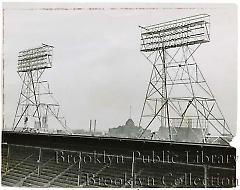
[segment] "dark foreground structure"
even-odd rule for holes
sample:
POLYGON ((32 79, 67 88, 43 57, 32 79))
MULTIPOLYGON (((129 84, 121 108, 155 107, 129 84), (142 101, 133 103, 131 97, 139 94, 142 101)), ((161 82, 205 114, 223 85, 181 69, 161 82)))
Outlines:
POLYGON ((236 179, 236 152, 235 148, 229 146, 201 144, 168 142, 155 141, 104 137, 83 136, 21 133, 5 131, 2 134, 2 185, 7 186, 40 187, 234 187, 236 179))

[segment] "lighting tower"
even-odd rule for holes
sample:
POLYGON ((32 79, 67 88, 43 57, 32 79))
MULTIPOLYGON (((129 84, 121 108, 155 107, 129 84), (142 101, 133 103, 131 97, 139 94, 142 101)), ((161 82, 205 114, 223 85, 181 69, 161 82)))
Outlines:
POLYGON ((209 15, 203 14, 154 25, 144 27, 140 26, 141 30, 141 52, 152 65, 152 70, 142 111, 139 126, 142 126, 144 129, 139 137, 140 139, 144 132, 150 127, 158 127, 158 138, 162 140, 181 141, 212 143, 223 142, 228 143, 233 136, 214 97, 193 56, 202 43, 206 43, 210 41, 209 29, 210 23, 209 15))
POLYGON ((65 118, 60 115, 60 107, 58 102, 54 98, 50 90, 48 82, 45 80, 43 80, 43 75, 45 70, 52 67, 52 62, 53 46, 43 44, 39 47, 25 50, 19 52, 18 61, 17 71, 22 81, 22 85, 18 103, 14 119, 13 126, 13 130, 14 132, 17 128, 21 131, 49 132, 48 127, 49 123, 54 123, 54 127, 57 127, 56 123, 60 125, 64 130, 65 133, 70 134, 71 130, 67 127, 66 123, 65 118))

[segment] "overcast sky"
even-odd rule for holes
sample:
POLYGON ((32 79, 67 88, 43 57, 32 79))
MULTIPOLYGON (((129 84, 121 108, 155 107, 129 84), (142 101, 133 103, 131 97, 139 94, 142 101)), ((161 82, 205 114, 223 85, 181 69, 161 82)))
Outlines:
POLYGON ((202 72, 215 96, 231 130, 235 133, 236 126, 237 94, 237 8, 233 5, 225 4, 221 5, 213 4, 190 5, 182 4, 105 4, 98 5, 94 4, 33 4, 9 4, 4 5, 4 75, 4 117, 6 127, 12 127, 13 121, 22 82, 17 74, 17 57, 20 50, 39 46, 42 42, 54 46, 54 57, 53 68, 46 71, 44 78, 48 80, 55 97, 59 102, 71 129, 89 129, 89 119, 97 119, 97 130, 104 130, 124 124, 129 117, 129 107, 132 106, 132 119, 138 123, 151 71, 151 66, 140 52, 140 31, 138 27, 167 21, 197 14, 211 14, 211 42, 202 45, 195 54, 195 58, 202 72), (103 8, 96 10, 87 8, 103 8), (143 7, 148 9, 138 9, 143 7))

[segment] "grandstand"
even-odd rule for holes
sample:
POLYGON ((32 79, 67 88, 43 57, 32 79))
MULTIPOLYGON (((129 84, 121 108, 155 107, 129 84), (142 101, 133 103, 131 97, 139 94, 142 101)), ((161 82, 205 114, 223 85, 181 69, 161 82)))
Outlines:
POLYGON ((232 187, 236 186, 235 179, 236 172, 235 153, 235 148, 228 146, 191 143, 182 143, 163 141, 118 138, 69 135, 20 133, 9 131, 3 131, 2 135, 3 139, 2 146, 2 186, 32 187, 232 187), (203 183, 207 180, 207 184, 203 183))

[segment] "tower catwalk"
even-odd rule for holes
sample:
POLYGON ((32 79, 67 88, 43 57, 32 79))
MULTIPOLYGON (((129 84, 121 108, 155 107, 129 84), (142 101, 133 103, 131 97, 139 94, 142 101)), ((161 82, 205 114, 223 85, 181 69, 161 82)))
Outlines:
POLYGON ((150 128, 156 131, 155 138, 162 140, 193 142, 212 143, 228 143, 233 136, 226 122, 214 96, 207 83, 194 58, 194 54, 201 45, 210 41, 209 28, 209 15, 203 14, 194 16, 159 24, 144 27, 140 26, 141 30, 141 52, 152 65, 152 70, 145 98, 140 120, 139 125, 144 128, 139 138, 141 138, 146 129, 150 128))
POLYGON ((22 81, 22 85, 17 107, 14 119, 13 126, 13 130, 27 131, 42 132, 49 132, 49 123, 53 125, 54 129, 59 124, 64 130, 64 132, 70 134, 71 130, 67 127, 65 119, 61 116, 60 111, 60 106, 53 96, 50 90, 48 82, 45 80, 43 80, 43 75, 45 70, 52 67, 52 59, 53 47, 49 45, 42 44, 42 46, 22 51, 19 52, 18 60, 18 64, 17 71, 22 81))

